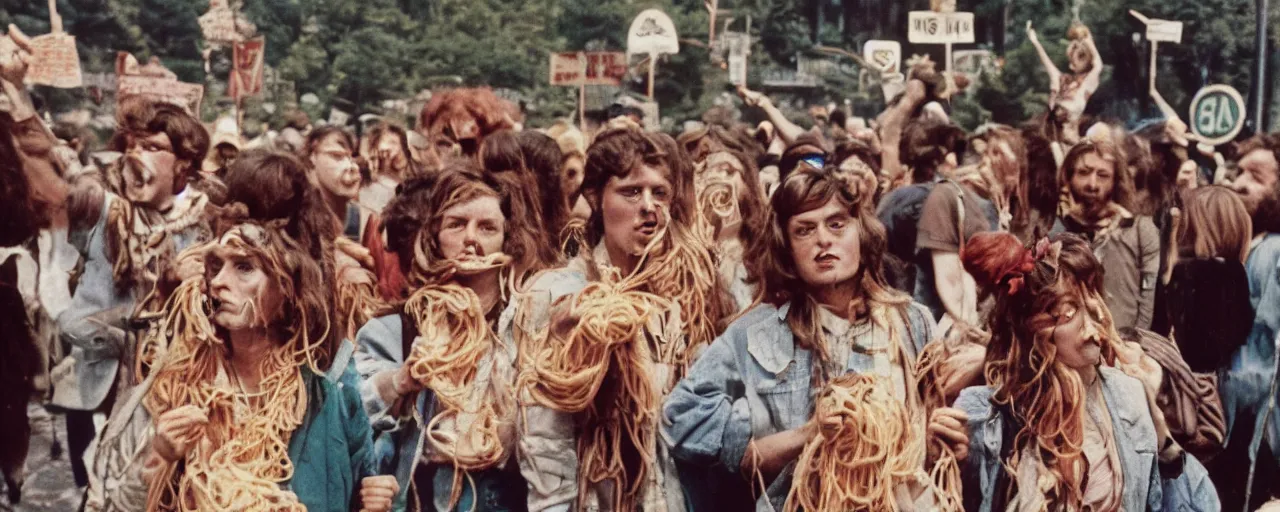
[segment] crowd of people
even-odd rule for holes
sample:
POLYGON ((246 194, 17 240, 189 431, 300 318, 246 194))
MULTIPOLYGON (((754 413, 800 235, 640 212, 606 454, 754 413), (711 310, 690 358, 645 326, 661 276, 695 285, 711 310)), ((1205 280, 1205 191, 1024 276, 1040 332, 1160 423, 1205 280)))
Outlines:
POLYGON ((1086 29, 1072 36, 1070 76, 1044 58, 1054 86, 1049 112, 1020 126, 988 125, 968 133, 949 120, 948 104, 965 80, 923 62, 884 82, 888 108, 873 121, 837 109, 815 117, 811 129, 794 124, 766 95, 740 87, 742 105, 769 120, 751 126, 714 111, 676 136, 643 130, 640 110, 619 106, 599 128, 523 126, 520 113, 484 87, 437 90, 409 129, 388 121, 362 133, 297 117, 264 147, 244 151, 181 107, 136 96, 119 101, 110 158, 79 153, 44 122, 23 85, 31 50, 20 33, 1 41, 0 82, 8 108, 0 117, 0 328, 5 334, 2 468, 10 504, 20 501, 33 400, 65 417, 69 459, 87 511, 500 511, 873 510, 1018 511, 1261 510, 1280 497, 1280 411, 1275 407, 1280 315, 1280 135, 1259 134, 1217 147, 1200 144, 1175 117, 1134 128, 1083 114, 1103 66, 1086 29))

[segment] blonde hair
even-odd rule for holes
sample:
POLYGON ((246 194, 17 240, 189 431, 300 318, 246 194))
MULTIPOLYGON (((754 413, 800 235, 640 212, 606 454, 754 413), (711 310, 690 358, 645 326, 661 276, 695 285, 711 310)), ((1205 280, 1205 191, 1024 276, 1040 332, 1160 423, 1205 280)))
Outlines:
POLYGON ((567 122, 562 120, 545 130, 546 134, 554 139, 558 144, 564 159, 575 156, 585 159, 586 151, 589 142, 585 134, 567 122))
POLYGON ((1231 190, 1222 186, 1209 186, 1190 191, 1186 197, 1183 217, 1176 234, 1180 251, 1201 259, 1218 257, 1245 263, 1253 231, 1252 220, 1241 199, 1231 190))

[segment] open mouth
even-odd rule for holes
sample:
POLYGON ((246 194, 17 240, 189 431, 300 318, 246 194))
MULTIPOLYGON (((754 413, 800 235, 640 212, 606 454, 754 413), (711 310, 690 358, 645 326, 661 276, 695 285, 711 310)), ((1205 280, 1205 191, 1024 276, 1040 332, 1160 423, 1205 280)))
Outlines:
POLYGON ((636 229, 641 233, 647 236, 651 236, 656 234, 658 227, 658 223, 656 219, 654 220, 650 220, 643 223, 636 229))

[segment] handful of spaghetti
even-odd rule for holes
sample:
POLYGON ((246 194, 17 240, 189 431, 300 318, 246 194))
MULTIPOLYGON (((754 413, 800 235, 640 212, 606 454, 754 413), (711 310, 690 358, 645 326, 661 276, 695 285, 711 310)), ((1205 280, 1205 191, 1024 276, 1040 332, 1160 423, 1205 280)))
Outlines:
POLYGON ((815 416, 820 431, 805 446, 796 466, 793 483, 785 505, 785 511, 899 511, 900 487, 923 481, 924 443, 922 430, 913 425, 905 406, 890 393, 888 381, 867 375, 847 374, 833 379, 817 398, 815 416))
POLYGON ((450 503, 456 503, 461 494, 460 480, 464 471, 487 469, 498 465, 508 455, 504 438, 510 439, 513 429, 514 400, 507 382, 501 382, 497 372, 499 363, 496 352, 501 349, 499 340, 486 321, 480 299, 470 288, 452 284, 426 286, 413 294, 405 305, 405 313, 416 322, 419 334, 405 362, 411 377, 434 393, 441 406, 439 412, 426 423, 427 441, 438 458, 457 467, 450 503))

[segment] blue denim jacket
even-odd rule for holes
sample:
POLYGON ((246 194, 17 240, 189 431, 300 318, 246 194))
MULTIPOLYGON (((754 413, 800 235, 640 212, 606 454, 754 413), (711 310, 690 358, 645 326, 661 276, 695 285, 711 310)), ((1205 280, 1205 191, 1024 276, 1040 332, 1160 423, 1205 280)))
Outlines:
POLYGON ((1274 410, 1267 424, 1265 437, 1260 427, 1266 418, 1265 411, 1272 381, 1275 377, 1277 336, 1280 331, 1280 234, 1269 234, 1253 245, 1246 262, 1250 297, 1255 313, 1254 325, 1245 343, 1233 356, 1230 365, 1219 373, 1219 392, 1223 402, 1229 439, 1237 418, 1242 415, 1256 419, 1249 451, 1251 464, 1265 439, 1280 463, 1280 406, 1274 410))
MULTIPOLYGON (((414 397, 414 414, 400 414, 382 399, 376 380, 379 374, 400 369, 405 358, 402 348, 402 323, 400 315, 388 315, 370 320, 357 334, 358 350, 355 356, 356 366, 361 376, 360 393, 376 438, 374 445, 374 460, 377 474, 395 474, 401 490, 393 504, 393 510, 404 511, 408 505, 410 485, 422 457, 423 427, 419 420, 433 418, 437 404, 430 389, 424 390, 414 397)), ((469 474, 463 480, 461 497, 452 510, 474 510, 478 512, 497 512, 523 509, 526 502, 526 484, 520 476, 514 458, 509 458, 503 466, 469 474)), ((498 320, 499 339, 508 347, 515 347, 514 329, 526 327, 514 325, 517 304, 538 304, 531 316, 546 322, 546 307, 560 297, 580 290, 586 284, 581 275, 566 271, 548 271, 536 277, 528 289, 511 301, 498 320)), ((435 504, 422 503, 424 510, 448 510, 448 500, 453 489, 454 469, 446 465, 431 464, 432 495, 437 499, 435 504)), ((507 452, 513 456, 517 448, 510 446, 507 452)))
MULTIPOLYGON (((1113 368, 1101 367, 1099 373, 1107 406, 1111 416, 1124 485, 1121 511, 1217 511, 1219 507, 1217 494, 1204 469, 1193 457, 1187 456, 1181 476, 1164 481, 1159 474, 1156 433, 1141 382, 1113 368)), ((991 512, 999 472, 1005 470, 1001 462, 1004 418, 991 401, 994 389, 984 386, 974 386, 962 391, 953 406, 969 415, 968 425, 970 444, 969 458, 961 464, 962 484, 965 491, 965 511, 991 512)))
MULTIPOLYGON (((738 474, 749 440, 801 427, 812 416, 815 391, 811 385, 811 351, 796 346, 786 319, 790 304, 777 307, 763 303, 737 319, 702 354, 665 402, 663 435, 670 440, 672 455, 682 463, 682 481, 698 483, 685 488, 693 507, 727 493, 708 482, 726 482, 738 474)), ((930 312, 919 304, 911 303, 906 312, 912 341, 903 348, 912 360, 934 335, 935 325, 930 312)), ((780 509, 790 488, 792 471, 789 467, 768 488, 766 501, 757 502, 757 510, 780 509)), ((849 372, 863 372, 872 369, 872 357, 855 351, 846 365, 849 372)))

